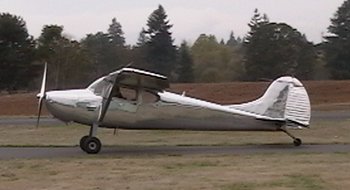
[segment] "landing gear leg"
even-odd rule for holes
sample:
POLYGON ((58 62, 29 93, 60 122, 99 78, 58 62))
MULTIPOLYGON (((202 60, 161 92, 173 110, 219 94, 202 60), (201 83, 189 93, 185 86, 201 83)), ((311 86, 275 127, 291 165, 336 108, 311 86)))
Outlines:
POLYGON ((302 140, 298 138, 297 138, 290 133, 285 129, 280 129, 294 140, 293 141, 294 146, 300 146, 302 144, 302 140))
POLYGON ((97 154, 100 150, 102 145, 100 141, 97 137, 95 137, 97 131, 98 125, 99 124, 93 124, 90 129, 89 135, 87 136, 83 136, 80 141, 80 148, 84 151, 89 154, 97 154))

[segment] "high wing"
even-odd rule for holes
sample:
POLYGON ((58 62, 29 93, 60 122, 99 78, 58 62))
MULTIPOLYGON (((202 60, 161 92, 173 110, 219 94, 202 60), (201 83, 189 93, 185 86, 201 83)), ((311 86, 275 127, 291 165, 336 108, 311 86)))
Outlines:
MULTIPOLYGON (((150 89, 151 90, 162 91, 166 88, 169 88, 169 82, 167 78, 165 76, 149 72, 131 68, 125 68, 120 70, 120 71, 116 76, 115 84, 119 85, 120 86, 124 86, 136 88, 150 89)), ((114 74, 113 72, 112 75, 114 74)))
POLYGON ((89 86, 88 89, 95 93, 103 98, 101 103, 99 115, 97 119, 97 124, 100 124, 102 122, 107 111, 115 90, 120 87, 127 87, 137 89, 144 89, 158 91, 162 91, 166 88, 169 88, 169 82, 166 76, 158 74, 132 68, 124 68, 119 70, 118 70, 98 79, 89 86))

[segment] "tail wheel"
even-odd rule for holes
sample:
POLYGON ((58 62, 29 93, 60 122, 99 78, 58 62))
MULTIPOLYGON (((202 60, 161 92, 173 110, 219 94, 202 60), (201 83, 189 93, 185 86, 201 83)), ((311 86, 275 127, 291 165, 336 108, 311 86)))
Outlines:
POLYGON ((298 138, 295 138, 293 142, 295 146, 300 146, 302 144, 302 140, 298 138))
POLYGON ((302 144, 302 140, 298 138, 297 138, 287 131, 287 130, 283 128, 279 129, 282 131, 292 138, 293 138, 293 142, 294 146, 300 146, 302 144))
MULTIPOLYGON (((83 142, 82 148, 86 153, 91 154, 97 154, 101 149, 101 143, 99 139, 95 137, 90 137, 88 136, 83 142)), ((81 140, 82 140, 85 138, 83 137, 81 140)))

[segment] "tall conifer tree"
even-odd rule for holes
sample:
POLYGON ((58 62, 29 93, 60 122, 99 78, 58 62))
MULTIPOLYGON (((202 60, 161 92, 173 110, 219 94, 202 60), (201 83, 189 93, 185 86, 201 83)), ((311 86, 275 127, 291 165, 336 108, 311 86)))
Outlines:
POLYGON ((125 44, 124 32, 123 32, 121 24, 118 22, 117 21, 115 17, 114 19, 113 17, 112 22, 109 26, 108 31, 109 37, 112 43, 117 46, 124 46, 125 44))
POLYGON ((10 13, 1 13, 0 16, 0 91, 3 90, 11 91, 19 89, 27 86, 29 82, 35 75, 35 69, 33 69, 33 65, 31 64, 34 59, 34 50, 35 46, 33 38, 28 34, 25 21, 21 17, 9 14, 10 13))
POLYGON ((157 9, 152 12, 148 19, 147 24, 147 28, 145 31, 145 36, 148 41, 146 42, 147 50, 146 59, 148 63, 148 68, 156 72, 169 76, 171 75, 175 68, 176 58, 177 53, 176 48, 173 44, 173 41, 170 30, 172 26, 167 18, 167 15, 163 7, 160 4, 157 9))
POLYGON ((193 59, 186 41, 185 41, 183 42, 182 42, 180 47, 179 50, 178 65, 177 63, 178 68, 177 71, 178 69, 177 75, 178 73, 178 80, 176 81, 184 83, 193 82, 194 78, 193 69, 193 59))
POLYGON ((350 77, 350 17, 350 0, 346 0, 338 9, 334 16, 331 20, 331 24, 328 28, 328 32, 332 35, 325 37, 326 41, 325 49, 327 57, 327 65, 331 72, 333 79, 349 79, 350 77))
POLYGON ((261 15, 258 9, 256 9, 255 8, 253 18, 252 16, 250 23, 249 21, 248 25, 250 28, 250 30, 245 38, 245 43, 249 43, 252 37, 257 30, 263 25, 269 23, 269 19, 267 15, 265 14, 261 15))
POLYGON ((254 33, 246 47, 245 59, 246 79, 250 80, 269 79, 273 79, 283 75, 293 75, 302 79, 312 79, 313 73, 313 66, 316 60, 316 55, 314 51, 312 43, 308 42, 306 38, 299 31, 284 23, 270 23, 262 26, 254 33))

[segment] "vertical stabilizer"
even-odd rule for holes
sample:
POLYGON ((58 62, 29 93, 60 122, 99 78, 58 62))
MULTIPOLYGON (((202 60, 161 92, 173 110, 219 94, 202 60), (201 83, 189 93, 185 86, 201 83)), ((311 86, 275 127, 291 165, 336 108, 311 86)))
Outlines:
POLYGON ((311 115, 311 111, 309 98, 307 93, 304 87, 301 82, 297 79, 292 77, 287 76, 285 77, 281 77, 274 81, 269 87, 265 93, 262 97, 254 101, 246 103, 228 106, 231 108, 256 114, 256 115, 264 117, 271 119, 281 120, 285 120, 288 125, 294 127, 302 126, 305 127, 309 125, 311 115))

